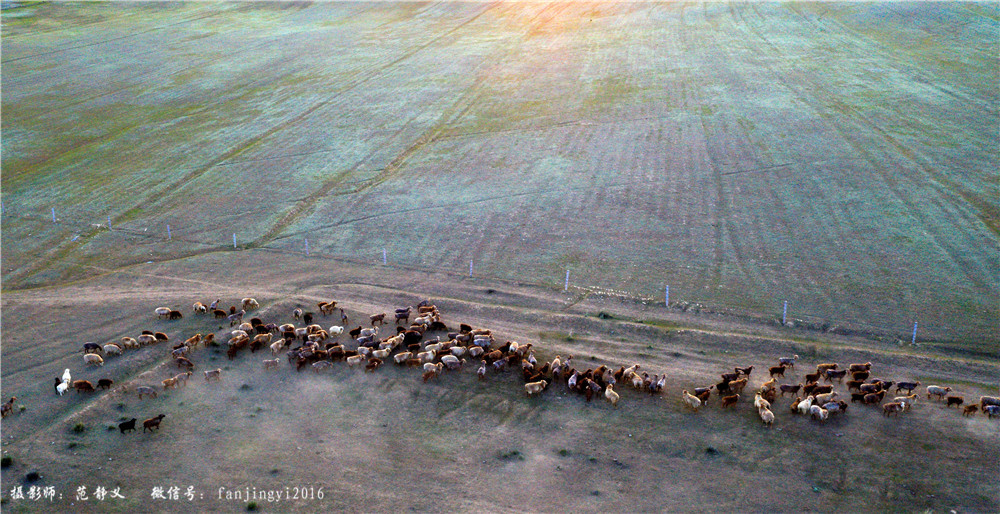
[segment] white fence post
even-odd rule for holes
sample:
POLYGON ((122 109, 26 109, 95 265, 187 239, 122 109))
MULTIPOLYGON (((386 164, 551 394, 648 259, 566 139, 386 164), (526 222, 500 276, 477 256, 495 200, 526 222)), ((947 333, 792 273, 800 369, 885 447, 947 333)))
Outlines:
POLYGON ((167 226, 168 240, 172 240, 170 225, 168 223, 167 226))
POLYGON ((470 279, 473 275, 473 260, 470 260, 469 273, 469 274, 470 279))
POLYGON ((107 217, 108 224, 107 225, 109 230, 111 230, 111 218, 109 214, 107 217))
POLYGON ((669 290, 669 285, 666 285, 665 290, 665 306, 669 308, 669 299, 670 295, 669 290))
POLYGON ((56 216, 54 207, 52 209, 51 207, 52 220, 54 224, 56 221, 56 216))
POLYGON ((786 324, 787 309, 788 303, 786 299, 783 304, 782 325, 786 324))
POLYGON ((309 239, 305 238, 305 250, 306 256, 309 256, 309 247, 308 240, 309 239))
POLYGON ((385 248, 384 247, 382 253, 383 261, 383 265, 387 265, 387 253, 385 248))
POLYGON ((566 271, 565 283, 564 287, 564 291, 568 291, 569 279, 570 274, 570 270, 568 268, 566 271))
POLYGON ((916 337, 917 333, 917 327, 918 325, 916 321, 914 323, 911 341, 911 344, 915 344, 916 337))
POLYGON ((236 235, 234 232, 232 236, 233 238, 233 246, 235 250, 237 248, 236 235))

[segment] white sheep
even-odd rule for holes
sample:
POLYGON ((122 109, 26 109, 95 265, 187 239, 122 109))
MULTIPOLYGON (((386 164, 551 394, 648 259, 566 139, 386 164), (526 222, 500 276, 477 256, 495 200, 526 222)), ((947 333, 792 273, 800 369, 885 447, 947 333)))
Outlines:
POLYGON ((346 358, 346 363, 351 367, 362 364, 366 362, 366 357, 360 354, 356 355, 350 356, 346 358))
POLYGON ((939 400, 943 398, 949 392, 952 390, 950 387, 944 387, 933 385, 929 385, 927 388, 927 395, 929 400, 932 395, 938 396, 939 400))
POLYGON ((284 339, 279 339, 279 340, 271 344, 270 348, 272 352, 272 355, 277 355, 283 348, 285 343, 284 339))
POLYGON ((165 318, 169 316, 171 309, 168 307, 159 307, 155 309, 155 311, 156 315, 160 318, 165 318))
POLYGON ((406 364, 408 360, 412 357, 412 352, 407 351, 396 354, 393 357, 394 362, 398 365, 402 365, 406 364))
POLYGON ((59 384, 55 388, 58 394, 61 396, 70 388, 70 382, 68 381, 64 381, 59 384))
POLYGON ((89 354, 85 354, 83 357, 86 364, 95 364, 102 367, 104 362, 102 356, 95 354, 91 353, 89 354))
POLYGON ((125 336, 121 338, 121 342, 124 349, 136 349, 140 348, 139 342, 134 338, 125 336))
POLYGON ((331 326, 327 332, 331 335, 341 335, 344 331, 344 327, 342 326, 331 326))
POLYGON ((63 373, 61 378, 62 382, 67 383, 71 383, 72 381, 70 370, 69 368, 66 368, 63 373))
POLYGON ((455 370, 460 369, 462 365, 466 362, 465 359, 459 359, 453 355, 448 354, 441 357, 441 362, 450 370, 455 370))
POLYGON ((794 367, 795 362, 799 357, 797 354, 792 357, 783 357, 779 358, 779 365, 783 365, 787 367, 794 367))
POLYGON ((122 355, 122 347, 117 344, 113 343, 108 343, 103 346, 103 349, 106 355, 122 355))
POLYGON ((144 345, 156 343, 157 340, 155 336, 151 334, 141 334, 135 339, 140 345, 144 345))
POLYGON ((243 310, 250 310, 259 308, 258 302, 253 298, 242 298, 242 306, 243 310))
POLYGON ((818 405, 811 405, 809 411, 811 418, 815 420, 825 421, 829 416, 829 411, 823 408, 818 405))
POLYGON ((809 414, 813 403, 815 399, 813 395, 808 396, 800 402, 799 401, 798 407, 799 413, 803 415, 809 414))
POLYGON ((419 359, 421 363, 433 362, 435 356, 434 352, 430 351, 423 351, 418 353, 417 353, 416 357, 419 359))

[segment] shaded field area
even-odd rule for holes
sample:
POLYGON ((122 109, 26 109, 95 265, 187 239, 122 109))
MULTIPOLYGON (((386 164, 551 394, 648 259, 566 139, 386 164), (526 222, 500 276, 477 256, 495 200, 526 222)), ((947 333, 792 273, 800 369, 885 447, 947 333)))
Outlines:
MULTIPOLYGON (((871 362, 878 377, 948 386, 971 402, 983 394, 996 394, 997 359, 957 357, 931 348, 908 348, 804 330, 723 322, 710 315, 683 314, 614 297, 560 295, 549 289, 432 274, 329 263, 253 250, 232 256, 213 254, 167 262, 135 265, 73 284, 4 294, 3 397, 14 395, 25 409, 3 418, 3 482, 4 512, 246 511, 247 500, 227 500, 224 492, 322 486, 324 498, 257 503, 262 511, 299 512, 414 510, 478 512, 652 511, 799 510, 808 503, 814 511, 922 511, 995 512, 1000 506, 994 478, 1000 440, 1000 423, 979 414, 969 417, 921 394, 912 410, 887 419, 879 408, 850 403, 847 412, 822 423, 788 413, 790 397, 775 400, 775 426, 763 428, 748 393, 733 409, 720 409, 717 395, 698 413, 683 408, 679 391, 715 383, 734 366, 755 365, 748 390, 760 387, 778 356, 801 356, 783 381, 796 383, 819 362, 871 362), (179 372, 168 355, 171 345, 197 332, 227 339, 228 324, 189 312, 191 301, 221 298, 224 306, 250 294, 262 307, 252 313, 269 323, 293 322, 292 309, 336 298, 353 321, 427 298, 436 304, 450 328, 463 322, 494 329, 498 339, 531 343, 539 360, 572 356, 576 368, 641 364, 641 371, 667 377, 663 394, 651 395, 620 384, 617 409, 599 397, 590 403, 558 382, 536 397, 526 398, 519 372, 492 372, 478 380, 473 362, 424 384, 417 369, 387 365, 370 374, 339 361, 323 372, 297 371, 282 357, 277 369, 265 370, 260 363, 272 354, 246 351, 229 361, 223 348, 197 348, 189 355, 196 367, 187 387, 165 390, 159 382, 179 372), (110 342, 143 330, 163 331, 171 340, 108 357, 102 367, 83 366, 82 341, 110 342), (56 396, 51 380, 67 367, 75 380, 115 379, 111 390, 56 396), (12 488, 51 487, 59 497, 48 500, 10 499, 12 488), (184 310, 183 320, 158 320, 152 309, 160 304, 184 310), (159 431, 142 433, 141 420, 165 413, 159 431), (153 499, 154 487, 179 488, 179 500, 153 499), (118 488, 124 498, 95 500, 95 487, 118 488), (138 417, 139 431, 122 435, 116 424, 138 417), (205 382, 203 370, 222 368, 222 381, 205 382), (155 386, 157 398, 135 396, 139 385, 155 386), (78 486, 87 487, 88 501, 75 500, 78 486), (39 319, 45 322, 45 338, 37 338, 39 319)), ((317 319, 325 326, 340 321, 337 316, 317 319)))
POLYGON ((377 261, 385 247, 394 263, 461 272, 474 260, 479 275, 559 285, 568 268, 578 284, 658 299, 669 284, 676 299, 773 317, 787 299, 793 316, 831 325, 853 323, 903 335, 919 320, 924 337, 973 343, 996 342, 995 320, 1000 318, 1000 241, 998 237, 998 8, 990 3, 520 3, 117 3, 45 3, 3 10, 3 271, 6 290, 52 283, 94 274, 88 264, 117 265, 217 251, 233 244, 302 252, 307 238, 312 253, 377 261), (113 227, 163 238, 141 240, 102 230, 109 216, 113 227), (48 219, 54 206, 62 226, 48 219))

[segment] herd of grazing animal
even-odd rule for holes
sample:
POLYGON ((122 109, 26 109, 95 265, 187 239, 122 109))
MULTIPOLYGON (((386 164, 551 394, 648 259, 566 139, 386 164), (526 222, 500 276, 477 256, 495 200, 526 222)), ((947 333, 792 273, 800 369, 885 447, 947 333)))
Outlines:
MULTIPOLYGON (((857 402, 879 408, 885 417, 896 416, 911 409, 919 395, 911 393, 921 382, 895 382, 871 377, 872 362, 850 364, 847 368, 841 368, 838 363, 818 363, 815 373, 804 374, 804 383, 790 384, 778 384, 777 377, 785 378, 786 370, 794 368, 798 355, 779 358, 778 365, 768 368, 770 378, 761 385, 754 398, 754 405, 764 425, 770 427, 776 419, 771 405, 787 393, 796 396, 789 406, 789 411, 793 414, 807 415, 814 421, 824 422, 832 416, 845 414, 849 404, 839 398, 841 393, 834 391, 834 382, 846 385, 846 394, 850 396, 852 404, 857 402), (906 392, 906 396, 896 396, 885 401, 893 385, 896 395, 906 392), (849 375, 851 380, 844 381, 849 375)), ((721 407, 735 407, 741 399, 740 394, 746 385, 754 366, 750 366, 745 368, 735 367, 733 373, 721 373, 722 381, 716 384, 694 389, 695 395, 684 389, 681 395, 682 404, 695 411, 708 404, 713 387, 721 398, 721 407)), ((981 396, 978 404, 966 405, 962 415, 969 416, 980 410, 991 419, 995 416, 1000 416, 1000 397, 981 396)), ((953 388, 934 385, 928 385, 926 389, 928 399, 944 400, 947 408, 951 406, 961 407, 965 402, 963 396, 949 395, 953 388)))
MULTIPOLYGON (((454 332, 443 323, 439 309, 428 301, 395 310, 395 329, 386 334, 386 312, 368 316, 370 326, 351 329, 336 325, 326 328, 312 323, 314 315, 299 308, 292 311, 292 318, 306 322, 306 326, 266 323, 257 316, 243 323, 245 312, 261 308, 254 298, 243 298, 239 312, 233 305, 228 313, 218 308, 220 299, 208 306, 198 301, 191 306, 196 315, 217 312, 239 326, 229 332, 226 352, 228 360, 235 360, 242 351, 270 351, 271 359, 261 359, 264 371, 280 368, 278 354, 284 350, 288 361, 298 372, 307 367, 318 374, 340 362, 374 373, 387 361, 402 367, 421 367, 421 381, 439 380, 444 372, 459 372, 469 357, 480 364, 475 370, 480 381, 501 373, 522 374, 526 397, 539 396, 556 384, 583 396, 588 403, 596 395, 604 397, 614 409, 622 398, 618 388, 624 385, 650 395, 662 394, 667 381, 666 373, 649 375, 638 363, 615 370, 605 365, 581 370, 573 366, 572 357, 556 355, 550 362, 538 362, 533 344, 507 341, 499 345, 492 330, 463 324, 454 332), (348 345, 340 340, 344 333, 349 334, 348 345), (429 332, 447 333, 428 337, 429 332)), ((921 382, 894 382, 871 377, 872 363, 852 364, 842 369, 838 363, 821 363, 799 383, 778 383, 778 378, 787 380, 786 373, 794 372, 798 356, 779 358, 777 365, 766 368, 770 378, 755 391, 753 404, 763 424, 769 428, 775 421, 774 404, 787 393, 796 398, 789 404, 790 413, 807 415, 819 423, 844 414, 849 405, 834 388, 835 384, 847 387, 843 394, 855 402, 880 407, 885 416, 897 416, 911 409, 918 395, 912 393, 921 382), (893 385, 896 394, 907 393, 884 401, 893 385)), ((721 382, 681 391, 682 404, 695 412, 709 405, 714 389, 722 408, 736 408, 743 399, 755 366, 737 367, 721 375, 721 382)), ((179 372, 162 380, 162 391, 184 387, 195 371, 194 350, 199 346, 215 346, 215 333, 196 334, 173 346, 168 352, 179 372)), ((119 356, 145 345, 171 341, 163 332, 144 331, 137 338, 124 337, 118 342, 102 345, 86 342, 83 349, 85 364, 103 366, 103 356, 119 356)), ((1000 397, 982 396, 977 404, 968 405, 948 387, 926 385, 926 396, 962 409, 965 417, 980 411, 990 418, 1000 416, 1000 397)), ((72 380, 68 368, 53 384, 60 397, 71 387, 78 393, 96 391, 88 380, 72 380)), ((140 400, 144 397, 158 398, 157 387, 139 384, 134 391, 140 400)), ((205 383, 222 381, 222 368, 202 370, 205 383)), ((336 300, 316 304, 322 316, 333 315, 338 308, 336 300)), ((157 430, 165 414, 143 421, 143 432, 157 430)), ((154 309, 159 318, 180 319, 180 313, 165 307, 154 309)), ((119 425, 122 434, 136 429, 136 417, 119 425)), ((114 383, 109 377, 98 380, 98 388, 107 389, 114 383)), ((11 412, 14 398, 3 406, 3 416, 11 412)), ((345 325, 349 319, 341 306, 340 321, 345 325)))

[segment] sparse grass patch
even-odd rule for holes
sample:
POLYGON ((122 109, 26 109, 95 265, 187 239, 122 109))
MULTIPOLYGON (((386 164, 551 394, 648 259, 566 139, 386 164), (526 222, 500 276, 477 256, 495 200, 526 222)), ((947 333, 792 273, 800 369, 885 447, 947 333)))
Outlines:
POLYGON ((499 451, 496 458, 500 460, 524 460, 524 456, 517 450, 499 451))
POLYGON ((77 422, 72 428, 72 431, 77 434, 81 434, 87 430, 87 426, 81 422, 77 422))

